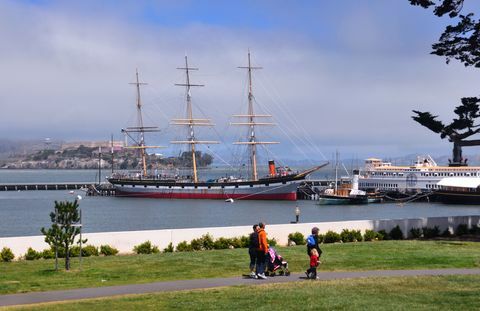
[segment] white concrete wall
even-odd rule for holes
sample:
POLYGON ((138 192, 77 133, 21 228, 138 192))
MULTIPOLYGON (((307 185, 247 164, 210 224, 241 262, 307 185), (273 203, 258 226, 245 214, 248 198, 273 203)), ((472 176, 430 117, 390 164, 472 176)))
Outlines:
MULTIPOLYGON (((274 238, 282 245, 287 245, 288 234, 299 231, 306 236, 310 234, 311 228, 315 226, 320 229, 320 235, 330 230, 339 233, 344 229, 365 231, 370 229, 375 231, 384 230, 388 232, 398 224, 406 236, 411 228, 433 227, 438 226, 442 231, 448 228, 452 233, 459 224, 467 224, 469 228, 476 225, 480 225, 480 216, 453 216, 451 217, 438 217, 407 219, 385 220, 367 220, 332 222, 305 223, 291 224, 267 225, 266 230, 269 238, 274 238)), ((248 235, 252 230, 252 226, 236 226, 232 227, 220 227, 202 228, 157 230, 91 233, 83 234, 83 238, 88 238, 87 244, 98 246, 107 244, 116 248, 122 253, 131 253, 134 246, 149 240, 161 250, 171 243, 175 246, 180 242, 185 241, 189 242, 193 239, 198 238, 205 234, 209 233, 214 239, 222 237, 230 238, 248 235)), ((50 247, 44 241, 44 236, 28 236, 26 237, 14 237, 0 238, 0 248, 7 247, 11 248, 16 257, 24 255, 29 247, 39 251, 50 247)))

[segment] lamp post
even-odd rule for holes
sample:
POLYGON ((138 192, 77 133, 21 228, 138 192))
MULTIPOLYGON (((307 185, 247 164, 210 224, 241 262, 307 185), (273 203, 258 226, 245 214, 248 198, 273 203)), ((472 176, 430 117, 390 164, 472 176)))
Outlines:
MULTIPOLYGON (((58 236, 58 232, 55 238, 55 271, 58 271, 58 243, 59 245, 58 236)), ((57 227, 58 230, 58 213, 56 205, 55 208, 55 224, 57 227)))
MULTIPOLYGON (((80 249, 79 252, 79 268, 81 271, 82 259, 82 213, 80 208, 79 210, 79 221, 77 224, 73 224, 72 227, 78 227, 80 228, 80 232, 79 237, 80 235, 79 244, 80 249)), ((82 196, 78 195, 77 196, 77 200, 80 201, 82 200, 82 196)))

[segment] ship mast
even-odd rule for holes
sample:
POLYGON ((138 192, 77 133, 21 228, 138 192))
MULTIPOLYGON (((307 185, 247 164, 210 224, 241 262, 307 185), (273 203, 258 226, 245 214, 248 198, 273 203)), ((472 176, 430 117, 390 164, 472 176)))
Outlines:
POLYGON ((219 142, 215 141, 200 141, 196 139, 195 134, 195 126, 213 126, 210 119, 199 119, 193 117, 193 113, 191 97, 191 87, 202 87, 205 85, 197 84, 190 84, 190 71, 194 70, 198 70, 198 68, 188 67, 188 58, 189 57, 185 56, 185 67, 176 68, 180 70, 185 70, 186 76, 186 83, 180 84, 174 84, 178 86, 183 86, 186 88, 186 92, 187 114, 186 119, 176 119, 172 120, 172 125, 182 125, 188 127, 188 135, 186 141, 173 141, 170 143, 179 144, 189 144, 192 155, 193 182, 197 183, 198 179, 196 157, 195 151, 196 151, 195 144, 215 144, 219 142))
POLYGON ((252 174, 251 178, 255 181, 258 180, 257 165, 257 150, 256 145, 263 144, 278 144, 278 142, 268 142, 256 141, 255 126, 260 125, 274 125, 274 123, 266 122, 257 122, 255 118, 264 117, 269 118, 273 116, 269 115, 255 115, 254 110, 253 104, 254 98, 252 86, 252 70, 258 69, 262 69, 262 67, 252 67, 251 64, 250 50, 248 50, 248 66, 242 66, 237 68, 248 69, 248 84, 249 82, 248 91, 248 110, 247 115, 234 115, 234 117, 247 118, 247 122, 240 122, 230 123, 233 125, 245 125, 249 127, 248 141, 244 142, 237 142, 233 144, 245 144, 249 146, 250 152, 250 163, 252 170, 252 174))
POLYGON ((135 149, 139 149, 141 157, 142 165, 142 176, 147 177, 146 152, 146 148, 165 148, 162 146, 145 146, 145 132, 159 132, 158 127, 145 127, 143 124, 142 105, 140 91, 140 85, 147 85, 147 83, 139 82, 139 76, 138 69, 136 69, 136 82, 128 83, 136 86, 136 97, 137 119, 137 126, 133 127, 129 127, 125 129, 122 129, 122 132, 129 136, 135 143, 135 146, 127 146, 124 148, 135 149), (138 133, 138 137, 136 139, 129 134, 132 133, 138 133))

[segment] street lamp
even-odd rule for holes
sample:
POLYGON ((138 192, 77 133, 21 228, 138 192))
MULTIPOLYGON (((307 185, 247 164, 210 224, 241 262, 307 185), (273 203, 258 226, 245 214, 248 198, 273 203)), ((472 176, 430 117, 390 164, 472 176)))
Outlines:
MULTIPOLYGON (((72 224, 72 227, 79 227, 80 229, 80 233, 79 248, 80 246, 79 255, 79 269, 81 269, 82 259, 82 216, 81 209, 79 209, 79 223, 75 224, 72 224)), ((82 200, 82 196, 78 195, 77 196, 77 200, 80 201, 82 200)))

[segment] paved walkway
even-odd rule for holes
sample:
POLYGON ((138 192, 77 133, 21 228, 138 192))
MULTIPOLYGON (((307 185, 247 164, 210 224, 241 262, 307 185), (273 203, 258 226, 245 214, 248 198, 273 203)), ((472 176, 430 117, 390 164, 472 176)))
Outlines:
MULTIPOLYGON (((42 292, 34 292, 22 294, 18 294, 0 295, 0 307, 6 306, 30 304, 59 301, 84 299, 133 294, 138 294, 209 288, 238 285, 256 285, 270 283, 280 283, 298 281, 305 279, 305 274, 291 274, 289 277, 283 276, 270 277, 266 280, 261 280, 239 277, 185 280, 161 282, 116 286, 77 289, 42 292)), ((439 269, 437 270, 383 270, 348 272, 320 272, 319 275, 320 280, 328 280, 369 277, 422 276, 447 275, 465 275, 480 274, 480 269, 439 269)))

